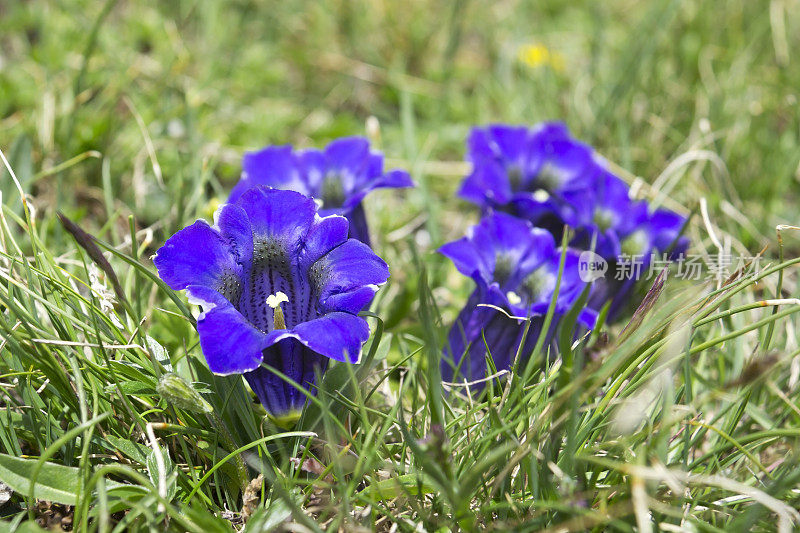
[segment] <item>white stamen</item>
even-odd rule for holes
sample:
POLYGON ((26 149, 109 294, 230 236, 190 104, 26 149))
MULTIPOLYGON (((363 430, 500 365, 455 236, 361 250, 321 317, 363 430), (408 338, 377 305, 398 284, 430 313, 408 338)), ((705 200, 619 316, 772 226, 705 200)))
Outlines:
POLYGON ((550 196, 550 195, 547 191, 540 189, 536 191, 535 191, 533 195, 534 199, 539 202, 544 202, 548 200, 550 196))
POLYGON ((273 314, 273 323, 274 329, 286 329, 285 316, 280 304, 283 302, 288 302, 289 300, 285 293, 279 291, 275 294, 272 294, 267 297, 266 302, 274 311, 273 314))
POLYGON ((508 300, 511 305, 517 305, 522 302, 522 301, 521 297, 514 292, 512 291, 508 291, 506 296, 508 300))
POLYGON ((288 302, 289 300, 286 294, 280 291, 279 290, 276 294, 272 294, 267 297, 266 302, 270 307, 274 309, 279 307, 282 302, 288 302))

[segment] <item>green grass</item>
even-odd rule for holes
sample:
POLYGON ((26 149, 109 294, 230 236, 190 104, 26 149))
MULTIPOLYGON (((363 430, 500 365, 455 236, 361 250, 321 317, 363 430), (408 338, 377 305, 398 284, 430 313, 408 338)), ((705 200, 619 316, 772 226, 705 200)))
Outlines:
POLYGON ((774 226, 798 223, 800 11, 789 1, 558 2, 382 1, 223 2, 11 1, 0 5, 0 147, 27 198, 27 211, 7 170, 0 166, 0 478, 14 490, 0 514, 13 524, 61 513, 80 531, 233 531, 248 513, 247 531, 269 530, 288 520, 296 530, 474 530, 745 531, 797 527, 800 498, 797 301, 763 306, 765 298, 797 298, 798 235, 787 229, 779 249, 774 226), (472 287, 434 250, 478 219, 474 209, 453 196, 463 174, 463 141, 471 125, 493 121, 528 122, 563 119, 578 137, 594 144, 647 197, 684 211, 700 213, 700 198, 706 198, 709 223, 695 215, 687 231, 696 253, 714 255, 719 243, 737 255, 754 254, 768 245, 761 274, 741 277, 725 287, 669 280, 653 309, 623 334, 624 319, 547 364, 543 353, 480 401, 442 391, 437 374, 440 343, 472 287), (212 376, 205 366, 186 300, 159 282, 149 257, 172 232, 199 217, 209 217, 238 177, 241 151, 274 142, 316 147, 339 135, 362 134, 369 115, 380 120, 380 145, 393 165, 409 169, 420 187, 404 194, 374 193, 367 205, 376 248, 391 266, 392 278, 377 296, 366 360, 359 366, 334 365, 297 428, 285 431, 266 418, 239 378, 212 376), (125 298, 56 219, 59 210, 100 239, 125 298), (157 380, 170 371, 182 375, 213 408, 211 413, 162 398, 157 380), (519 60, 521 46, 541 43, 564 61, 532 67, 519 60))

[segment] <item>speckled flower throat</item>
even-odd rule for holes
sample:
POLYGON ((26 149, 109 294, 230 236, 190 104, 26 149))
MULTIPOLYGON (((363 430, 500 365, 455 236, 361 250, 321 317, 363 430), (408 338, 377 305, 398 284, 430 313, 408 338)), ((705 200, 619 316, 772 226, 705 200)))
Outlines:
POLYGON ((238 301, 234 303, 238 310, 254 325, 265 334, 278 329, 286 329, 315 318, 319 315, 317 310, 319 291, 322 281, 325 259, 320 259, 304 271, 292 262, 290 255, 281 242, 273 238, 265 238, 254 241, 252 265, 245 286, 238 301), (279 308, 285 325, 276 325, 274 317, 279 308), (275 296, 275 304, 271 306, 268 300, 275 296), (278 301, 277 295, 284 295, 278 301))

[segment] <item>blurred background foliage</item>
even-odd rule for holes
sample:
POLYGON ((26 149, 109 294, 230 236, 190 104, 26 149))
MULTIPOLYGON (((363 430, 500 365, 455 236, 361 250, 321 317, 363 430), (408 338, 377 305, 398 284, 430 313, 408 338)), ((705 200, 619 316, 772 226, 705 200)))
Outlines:
MULTIPOLYGON (((464 205, 450 200, 463 173, 464 139, 472 125, 493 122, 531 123, 550 119, 564 120, 576 134, 633 175, 652 183, 677 157, 690 152, 692 161, 678 168, 668 195, 691 208, 699 196, 707 197, 723 225, 749 245, 761 244, 760 234, 778 223, 796 221, 800 152, 800 115, 798 111, 800 10, 794 0, 708 2, 699 0, 594 2, 448 1, 187 1, 61 0, 0 3, 0 140, 40 209, 94 214, 99 227, 110 217, 134 213, 144 227, 161 220, 169 231, 209 210, 207 198, 223 198, 238 175, 241 152, 271 143, 317 146, 337 136, 363 133, 366 117, 380 119, 382 147, 392 162, 412 169, 423 186, 407 206, 377 224, 387 232, 408 222, 418 208, 464 210, 464 205), (113 197, 115 213, 104 213, 103 195, 113 197)), ((436 222, 429 222, 435 240, 442 238, 436 222)), ((4 174, 2 192, 11 194, 4 174)))

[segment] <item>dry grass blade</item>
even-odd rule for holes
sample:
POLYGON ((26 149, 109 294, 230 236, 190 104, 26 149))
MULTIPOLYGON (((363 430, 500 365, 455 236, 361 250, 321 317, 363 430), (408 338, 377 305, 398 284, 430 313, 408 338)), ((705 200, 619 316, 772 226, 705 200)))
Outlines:
POLYGON ((70 233, 76 241, 87 253, 91 259, 108 277, 119 300, 123 302, 127 301, 124 291, 113 268, 100 249, 95 242, 94 237, 87 233, 65 215, 59 211, 58 216, 59 220, 66 231, 70 233))

